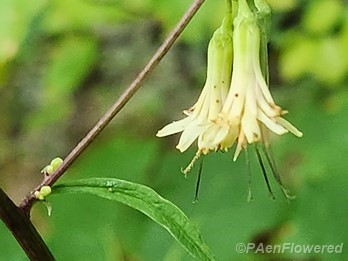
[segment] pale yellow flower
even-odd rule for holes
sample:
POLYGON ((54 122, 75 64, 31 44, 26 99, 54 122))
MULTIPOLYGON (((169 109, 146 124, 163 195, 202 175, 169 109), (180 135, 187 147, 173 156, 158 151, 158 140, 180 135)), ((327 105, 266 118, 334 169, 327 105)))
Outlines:
POLYGON ((176 148, 183 152, 210 126, 209 123, 215 120, 220 112, 227 96, 231 80, 232 53, 233 49, 232 44, 232 23, 231 19, 228 15, 224 20, 222 26, 216 30, 208 46, 207 69, 207 77, 206 82, 200 95, 193 107, 183 112, 188 116, 181 120, 169 124, 157 132, 157 136, 162 137, 182 132, 179 142, 176 148))
MULTIPOLYGON (((238 0, 238 12, 233 22, 233 37, 231 18, 225 19, 223 25, 214 33, 208 48, 208 59, 207 80, 196 104, 190 109, 184 112, 188 117, 165 126, 156 134, 160 137, 182 132, 177 148, 183 153, 198 138, 198 150, 195 157, 183 172, 186 174, 200 155, 219 150, 226 151, 237 142, 237 146, 234 157, 236 161, 242 149, 249 144, 260 142, 266 142, 267 131, 280 135, 290 132, 299 137, 303 135, 300 131, 282 117, 286 112, 276 105, 271 94, 267 83, 262 73, 260 59, 261 33, 256 16, 250 9, 246 0, 238 0), (231 76, 232 66, 233 71, 231 76)), ((256 1, 256 7, 259 11, 268 7, 263 1, 256 1)))
POLYGON ((204 129, 203 133, 199 136, 198 145, 200 151, 205 154, 212 150, 228 150, 237 140, 237 148, 233 159, 236 160, 242 148, 249 144, 258 142, 264 139, 262 129, 265 127, 270 131, 278 135, 283 135, 289 131, 300 138, 303 134, 281 116, 286 112, 276 105, 271 95, 267 84, 262 74, 260 63, 260 30, 255 16, 251 11, 245 0, 239 0, 239 4, 238 13, 234 21, 233 44, 233 70, 231 84, 228 95, 219 115, 215 120, 210 122, 210 126, 204 129))

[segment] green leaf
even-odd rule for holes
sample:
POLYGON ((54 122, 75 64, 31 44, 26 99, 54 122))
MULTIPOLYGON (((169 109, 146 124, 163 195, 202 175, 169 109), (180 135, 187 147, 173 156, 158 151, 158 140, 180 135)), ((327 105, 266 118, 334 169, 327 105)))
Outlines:
POLYGON ((216 260, 204 242, 197 228, 190 222, 188 218, 179 208, 169 201, 163 198, 153 190, 147 186, 113 178, 87 178, 59 185, 53 187, 52 193, 87 193, 111 200, 118 201, 140 211, 162 226, 193 256, 202 260, 216 260))

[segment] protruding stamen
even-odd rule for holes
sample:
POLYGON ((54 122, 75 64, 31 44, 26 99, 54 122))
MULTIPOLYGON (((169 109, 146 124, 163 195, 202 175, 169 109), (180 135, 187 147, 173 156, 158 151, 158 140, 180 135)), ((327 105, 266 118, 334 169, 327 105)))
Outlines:
POLYGON ((196 154, 193 158, 189 164, 185 169, 181 169, 181 172, 186 176, 188 172, 192 169, 196 161, 200 158, 201 154, 201 152, 199 149, 196 154))
POLYGON ((200 163, 199 169, 197 177, 196 186, 195 194, 194 198, 193 203, 197 203, 198 201, 199 189, 201 180, 201 176, 203 167, 203 158, 200 163))
POLYGON ((256 144, 255 145, 255 149, 257 156, 258 161, 262 170, 265 181, 269 192, 273 200, 274 198, 275 200, 275 197, 272 190, 268 179, 266 170, 260 153, 258 148, 256 144))
POLYGON ((248 180, 248 191, 247 202, 251 202, 253 199, 253 197, 251 187, 252 182, 251 179, 251 172, 250 161, 248 151, 246 147, 245 149, 245 156, 247 168, 248 180))
POLYGON ((271 148, 262 143, 262 148, 263 152, 266 157, 267 162, 271 169, 273 176, 277 182, 283 194, 288 200, 296 198, 295 197, 295 196, 290 194, 289 190, 283 185, 280 174, 279 173, 276 166, 271 148))

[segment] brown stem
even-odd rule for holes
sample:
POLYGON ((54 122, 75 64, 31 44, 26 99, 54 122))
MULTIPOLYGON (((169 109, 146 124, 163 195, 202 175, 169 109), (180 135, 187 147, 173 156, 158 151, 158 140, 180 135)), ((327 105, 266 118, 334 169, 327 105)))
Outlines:
POLYGON ((38 232, 22 210, 15 205, 12 201, 0 187, 0 218, 5 224, 11 232, 27 255, 30 260, 41 260, 46 261, 55 260, 52 254, 41 237, 38 232))
POLYGON ((24 199, 20 205, 20 207, 28 216, 35 199, 33 193, 45 185, 51 186, 59 179, 79 156, 91 143, 109 123, 120 111, 137 91, 145 79, 153 70, 160 61, 169 50, 173 44, 205 1, 206 0, 195 0, 185 13, 180 21, 144 68, 135 79, 104 115, 90 131, 70 153, 65 159, 58 169, 38 186, 24 199))

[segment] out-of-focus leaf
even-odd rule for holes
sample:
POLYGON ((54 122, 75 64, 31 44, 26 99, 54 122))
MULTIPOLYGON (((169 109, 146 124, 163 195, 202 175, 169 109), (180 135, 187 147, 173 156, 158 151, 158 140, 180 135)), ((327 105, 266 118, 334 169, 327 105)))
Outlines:
POLYGON ((332 37, 329 37, 318 42, 318 48, 315 56, 312 62, 312 66, 310 67, 314 74, 322 81, 332 86, 336 83, 338 83, 344 79, 347 74, 348 68, 348 61, 342 57, 346 52, 347 47, 342 45, 340 39, 332 37))
POLYGON ((315 33, 323 33, 327 32, 332 29, 335 24, 339 18, 339 15, 342 8, 343 3, 339 0, 323 0, 319 1, 309 1, 308 10, 304 18, 304 27, 309 31, 315 33))
POLYGON ((288 11, 294 8, 298 5, 298 0, 285 0, 281 1, 277 0, 268 0, 268 4, 270 5, 273 10, 278 11, 288 11))
POLYGON ((319 39, 314 39, 304 35, 300 35, 294 32, 292 32, 287 35, 288 42, 287 47, 281 55, 280 66, 282 76, 288 80, 294 80, 300 78, 306 74, 315 76, 319 80, 332 86, 333 86, 343 80, 348 70, 348 64, 347 60, 342 58, 346 52, 346 48, 342 43, 341 39, 337 37, 330 37, 319 39))
POLYGON ((127 16, 122 9, 122 5, 121 8, 117 8, 117 5, 103 4, 103 1, 95 0, 76 0, 72 1, 66 0, 54 0, 50 2, 50 8, 44 24, 45 30, 50 33, 60 33, 69 31, 90 29, 97 26, 101 26, 107 24, 112 24, 121 20, 127 20, 127 16))
POLYGON ((88 75, 97 59, 97 53, 98 51, 96 42, 93 38, 87 37, 70 37, 59 42, 56 48, 52 50, 52 61, 48 66, 44 75, 43 84, 44 84, 40 99, 41 98, 39 110, 28 117, 27 122, 30 129, 36 129, 41 128, 44 126, 58 122, 62 120, 73 111, 73 104, 72 97, 73 93, 81 84, 88 75))
POLYGON ((32 22, 35 17, 42 9, 45 5, 45 0, 37 0, 33 5, 31 1, 13 0, 1 0, 0 3, 0 89, 4 86, 3 82, 6 82, 7 70, 6 64, 14 58, 18 53, 22 44, 29 32, 32 28, 32 22))
POLYGON ((77 88, 81 82, 91 69, 92 69, 97 57, 97 47, 96 42, 93 38, 83 37, 79 38, 75 37, 70 37, 60 42, 57 47, 53 52, 53 59, 47 70, 44 81, 47 88, 46 95, 46 99, 53 98, 69 93, 77 88))
MULTIPOLYGON (((303 5, 303 17, 300 19, 295 16, 284 19, 279 25, 281 29, 280 58, 280 71, 285 80, 297 80, 304 76, 311 76, 328 86, 329 85, 336 87, 345 80, 348 69, 348 64, 347 60, 348 54, 346 46, 348 42, 346 37, 347 33, 348 6, 339 0, 318 0, 314 1, 305 1, 306 5, 303 5), (284 24, 285 28, 281 28, 284 24), (289 29, 286 28, 290 25, 289 29)), ((293 12, 301 12, 300 8, 293 12)))
POLYGON ((198 230, 194 225, 190 223, 188 218, 179 208, 169 201, 163 198, 152 189, 143 185, 117 179, 107 178, 91 178, 87 179, 83 179, 59 185, 54 187, 53 193, 87 193, 111 200, 117 201, 127 205, 140 211, 152 219, 157 223, 162 226, 190 253, 201 260, 215 260, 215 259, 207 246, 204 242, 198 230))
MULTIPOLYGON (((180 39, 186 42, 193 43, 207 41, 207 38, 210 38, 215 29, 220 26, 222 16, 225 12, 225 1, 206 1, 197 14, 192 20, 181 36, 180 39)), ((162 1, 152 0, 152 9, 154 10, 156 18, 157 18, 162 22, 166 32, 170 31, 188 8, 191 2, 186 0, 168 1, 162 1)))
POLYGON ((287 80, 294 80, 299 78, 310 72, 312 64, 313 64, 312 59, 316 56, 317 50, 317 46, 316 42, 306 37, 296 34, 298 33, 293 32, 288 34, 288 39, 290 43, 286 49, 282 53, 280 61, 280 70, 283 77, 287 80))

